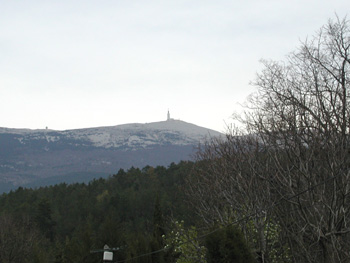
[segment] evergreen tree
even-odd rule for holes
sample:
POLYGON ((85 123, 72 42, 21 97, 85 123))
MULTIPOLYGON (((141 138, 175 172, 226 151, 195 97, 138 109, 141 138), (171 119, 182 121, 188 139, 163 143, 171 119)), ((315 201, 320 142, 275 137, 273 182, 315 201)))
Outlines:
POLYGON ((219 230, 212 233, 206 237, 207 257, 207 263, 251 263, 255 262, 254 258, 240 230, 236 226, 232 226, 232 225, 219 230))
POLYGON ((54 237, 54 229, 55 223, 53 219, 52 218, 52 212, 50 202, 45 198, 41 200, 40 201, 37 206, 37 212, 36 210, 35 220, 37 224, 39 229, 41 230, 45 237, 49 239, 51 241, 53 241, 54 237))
MULTIPOLYGON (((152 252, 158 251, 164 248, 165 246, 164 240, 163 238, 165 235, 164 226, 165 226, 162 212, 160 204, 159 196, 158 194, 156 198, 155 205, 153 219, 153 234, 152 238, 151 243, 152 252)), ((152 256, 152 262, 155 263, 161 263, 165 262, 164 256, 165 252, 160 252, 158 253, 154 253, 152 256)))

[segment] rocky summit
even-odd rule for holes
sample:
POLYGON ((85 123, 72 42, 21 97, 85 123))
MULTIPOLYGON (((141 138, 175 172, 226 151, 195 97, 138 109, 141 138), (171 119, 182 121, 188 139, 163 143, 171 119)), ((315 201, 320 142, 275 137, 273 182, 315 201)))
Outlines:
POLYGON ((40 186, 63 182, 85 182, 97 177, 110 175, 115 173, 120 169, 127 169, 133 166, 140 168, 147 166, 168 165, 172 162, 178 162, 182 160, 190 160, 194 151, 194 147, 212 137, 222 136, 221 133, 178 120, 169 119, 165 121, 142 124, 138 123, 104 127, 59 131, 46 129, 42 130, 0 128, 0 191, 4 192, 19 186, 40 186))

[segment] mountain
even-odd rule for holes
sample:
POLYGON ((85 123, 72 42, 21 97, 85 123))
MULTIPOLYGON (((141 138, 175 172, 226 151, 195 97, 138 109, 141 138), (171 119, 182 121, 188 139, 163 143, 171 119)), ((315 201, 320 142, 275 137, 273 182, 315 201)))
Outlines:
POLYGON ((182 160, 190 160, 195 146, 211 137, 221 136, 221 133, 178 120, 169 119, 165 121, 143 124, 137 123, 114 126, 60 131, 0 128, 0 192, 7 191, 19 186, 38 186, 64 182, 75 182, 88 181, 95 177, 107 176, 116 172, 120 169, 127 169, 133 166, 140 168, 147 166, 168 165, 172 162, 178 162, 182 160))

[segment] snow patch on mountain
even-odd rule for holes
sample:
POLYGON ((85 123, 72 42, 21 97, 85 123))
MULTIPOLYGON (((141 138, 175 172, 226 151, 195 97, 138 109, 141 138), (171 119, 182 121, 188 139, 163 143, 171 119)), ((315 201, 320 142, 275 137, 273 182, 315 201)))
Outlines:
POLYGON ((108 148, 115 148, 136 149, 147 148, 158 145, 194 145, 213 137, 223 136, 219 132, 182 121, 170 119, 171 120, 144 124, 138 123, 126 124, 114 126, 69 130, 62 131, 48 130, 13 129, 5 128, 0 128, 0 133, 7 133, 19 135, 17 139, 22 145, 28 141, 35 140, 44 140, 48 143, 53 143, 61 141, 74 143, 74 145, 99 147, 108 148))

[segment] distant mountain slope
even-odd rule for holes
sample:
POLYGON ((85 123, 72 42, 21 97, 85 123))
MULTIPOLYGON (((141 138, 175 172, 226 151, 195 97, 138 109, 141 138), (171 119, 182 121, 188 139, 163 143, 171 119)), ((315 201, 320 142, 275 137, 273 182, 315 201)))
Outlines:
POLYGON ((168 165, 172 162, 178 162, 182 160, 189 160, 195 146, 211 137, 222 136, 219 132, 181 121, 171 119, 166 121, 143 124, 138 123, 113 126, 61 131, 0 128, 0 190, 5 191, 15 186, 24 185, 39 185, 48 182, 74 181, 73 175, 77 174, 77 181, 83 181, 85 173, 88 180, 95 175, 98 176, 116 173, 121 168, 126 169, 132 166, 141 168, 147 165, 168 165))

